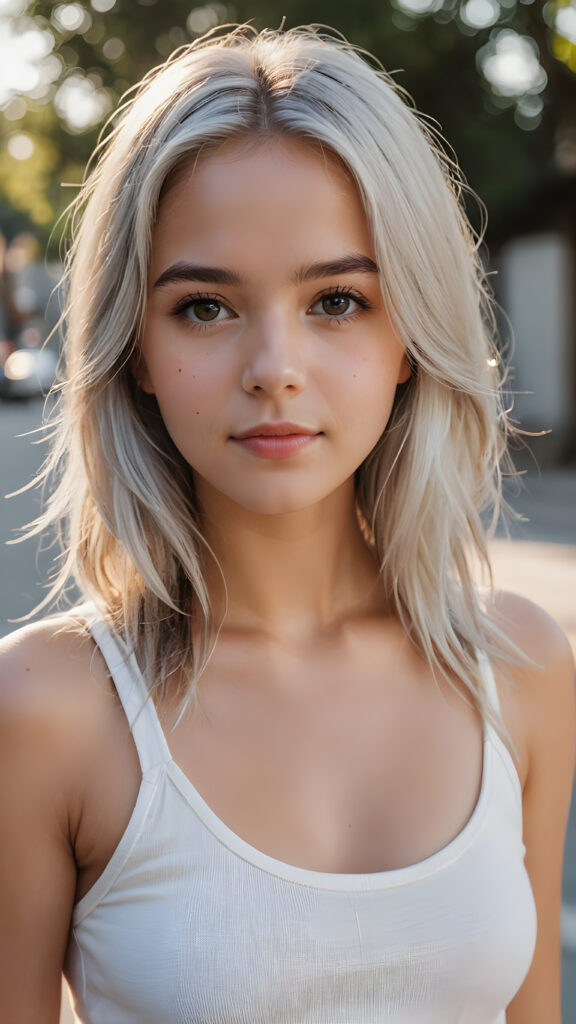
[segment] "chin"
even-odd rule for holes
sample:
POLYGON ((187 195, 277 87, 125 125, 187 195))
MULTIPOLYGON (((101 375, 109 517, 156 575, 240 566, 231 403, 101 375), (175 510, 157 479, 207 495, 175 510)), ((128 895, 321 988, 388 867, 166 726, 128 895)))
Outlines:
POLYGON ((296 495, 283 496, 277 495, 265 496, 261 495, 235 502, 248 512, 269 517, 288 515, 304 511, 312 508, 320 502, 322 498, 307 500, 302 498, 298 499, 296 495))
POLYGON ((206 509, 210 508, 213 516, 218 516, 218 508, 227 516, 233 506, 256 516, 278 517, 304 512, 321 506, 333 493, 332 489, 306 488, 288 485, 287 480, 282 487, 278 481, 268 481, 266 486, 220 489, 216 487, 198 487, 198 493, 200 500, 206 509))
POLYGON ((233 515, 234 509, 257 516, 280 517, 320 509, 326 512, 326 505, 332 498, 338 502, 355 502, 355 480, 353 475, 345 478, 322 478, 318 471, 313 479, 302 480, 294 476, 290 479, 282 474, 257 480, 246 475, 244 479, 231 480, 230 476, 218 479, 195 474, 195 487, 200 502, 216 522, 220 515, 227 517, 233 515))

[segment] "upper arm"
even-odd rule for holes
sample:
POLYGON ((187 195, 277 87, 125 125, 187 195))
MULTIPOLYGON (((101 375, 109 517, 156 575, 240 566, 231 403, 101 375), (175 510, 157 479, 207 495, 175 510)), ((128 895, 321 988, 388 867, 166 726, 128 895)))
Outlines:
POLYGON ((0 648, 0 1019, 16 1024, 57 1024, 60 1004, 61 975, 75 893, 76 873, 71 837, 71 751, 69 715, 62 713, 62 694, 47 685, 39 666, 46 664, 46 676, 50 676, 49 658, 42 657, 42 638, 30 633, 19 639, 8 638, 0 648))
POLYGON ((574 678, 574 663, 568 639, 555 621, 530 602, 512 595, 503 595, 498 603, 499 618, 514 642, 530 657, 535 664, 517 670, 507 700, 511 709, 510 725, 525 754, 523 799, 524 841, 526 848, 526 865, 535 899, 538 920, 536 948, 531 967, 523 985, 507 1011, 507 1024, 561 1024, 560 974, 561 954, 560 921, 563 851, 574 769, 576 737, 574 678))

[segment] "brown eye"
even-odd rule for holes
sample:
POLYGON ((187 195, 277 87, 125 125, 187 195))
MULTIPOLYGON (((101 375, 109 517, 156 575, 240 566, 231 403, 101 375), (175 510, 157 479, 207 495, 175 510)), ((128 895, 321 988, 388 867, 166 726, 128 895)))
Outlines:
POLYGON ((217 319, 221 309, 221 304, 214 300, 196 300, 187 306, 186 315, 191 319, 196 319, 203 322, 208 322, 217 319))
POLYGON ((338 288, 327 292, 319 297, 306 311, 308 316, 319 316, 338 321, 352 320, 361 312, 373 308, 368 300, 355 290, 338 288))
POLYGON ((336 316, 341 315, 349 311, 351 300, 348 296, 339 294, 325 295, 321 301, 323 312, 330 316, 336 316))
POLYGON ((190 327, 200 327, 216 323, 222 323, 233 319, 237 316, 226 304, 215 296, 197 294, 186 296, 178 302, 172 312, 177 319, 182 320, 190 327))

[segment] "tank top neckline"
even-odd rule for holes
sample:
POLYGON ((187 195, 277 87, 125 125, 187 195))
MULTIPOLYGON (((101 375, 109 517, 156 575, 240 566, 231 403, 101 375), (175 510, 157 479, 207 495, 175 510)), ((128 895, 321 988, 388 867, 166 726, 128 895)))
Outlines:
POLYGON ((327 872, 303 868, 278 859, 253 846, 231 829, 212 809, 200 794, 189 778, 173 759, 165 763, 167 772, 183 797, 213 836, 233 854, 249 864, 285 881, 317 889, 346 892, 379 890, 398 887, 422 880, 445 868, 459 858, 466 850, 482 827, 489 800, 492 769, 492 750, 485 725, 483 743, 482 776, 479 795, 469 818, 457 835, 444 846, 423 859, 401 867, 366 873, 327 872))
MULTIPOLYGON (((490 724, 484 720, 482 768, 479 795, 468 819, 456 836, 441 848, 424 858, 401 867, 366 873, 326 872, 299 867, 273 857, 253 846, 230 828, 211 808, 179 765, 174 761, 153 700, 147 690, 134 656, 103 621, 90 623, 91 633, 106 661, 115 686, 129 721, 142 768, 142 784, 128 825, 108 866, 112 867, 116 854, 125 844, 139 814, 144 780, 160 771, 166 774, 202 824, 214 838, 232 854, 247 863, 285 881, 316 889, 345 892, 374 891, 403 886, 426 879, 459 859, 469 847, 485 822, 490 801, 495 753, 500 753, 517 794, 521 796, 519 780, 509 752, 490 724)), ((80 916, 84 904, 92 902, 94 889, 99 887, 100 878, 75 907, 80 916)), ((491 668, 486 661, 486 670, 491 673, 491 668)))

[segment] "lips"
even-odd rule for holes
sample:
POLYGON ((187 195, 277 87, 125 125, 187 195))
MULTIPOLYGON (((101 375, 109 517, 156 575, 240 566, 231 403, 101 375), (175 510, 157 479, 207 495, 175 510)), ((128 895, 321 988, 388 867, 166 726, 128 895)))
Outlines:
POLYGON ((274 460, 291 458, 313 443, 323 433, 302 425, 285 422, 274 423, 268 422, 254 426, 231 436, 230 440, 252 455, 262 459, 270 459, 274 460))
POLYGON ((314 436, 321 432, 316 431, 308 427, 287 422, 277 422, 279 423, 266 422, 247 429, 247 430, 233 434, 231 439, 238 440, 259 437, 284 437, 298 435, 305 435, 314 436))

